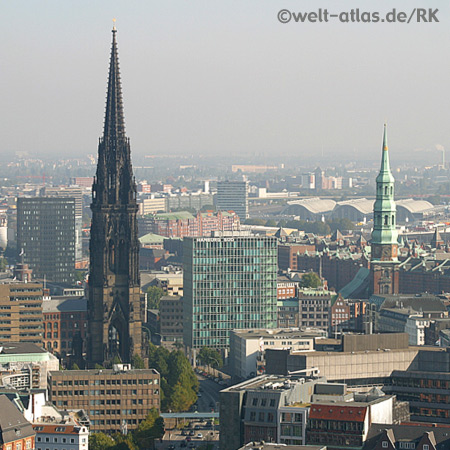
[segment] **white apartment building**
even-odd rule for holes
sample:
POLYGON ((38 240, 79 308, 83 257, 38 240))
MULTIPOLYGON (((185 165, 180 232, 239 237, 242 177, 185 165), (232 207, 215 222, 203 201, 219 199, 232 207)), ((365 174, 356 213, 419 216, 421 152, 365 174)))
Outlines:
POLYGON ((429 327, 430 323, 430 319, 424 317, 420 314, 415 315, 408 316, 405 327, 405 332, 408 333, 409 339, 409 345, 417 346, 420 345, 425 345, 425 328, 429 327))
POLYGON ((71 423, 67 424, 63 423, 41 423, 32 425, 36 433, 35 446, 35 450, 88 450, 89 444, 88 445, 89 429, 85 426, 81 426, 75 423, 71 423))
POLYGON ((297 328, 292 328, 288 329, 239 329, 231 331, 230 336, 230 360, 233 376, 244 379, 264 373, 264 353, 266 349, 291 349, 294 351, 309 351, 314 350, 314 342, 315 338, 323 337, 323 332, 320 330, 310 330, 302 331, 297 328))

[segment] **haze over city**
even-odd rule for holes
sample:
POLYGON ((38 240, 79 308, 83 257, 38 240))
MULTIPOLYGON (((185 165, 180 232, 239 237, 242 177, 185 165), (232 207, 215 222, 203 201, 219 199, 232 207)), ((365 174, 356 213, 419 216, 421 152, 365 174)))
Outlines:
POLYGON ((133 1, 61 2, 53 1, 25 2, 21 0, 1 3, 2 37, 0 41, 2 81, 0 89, 3 106, 0 119, 3 159, 21 151, 36 157, 69 157, 95 154, 97 138, 101 135, 112 17, 117 19, 127 135, 131 137, 133 158, 157 154, 232 156, 237 159, 257 155, 262 158, 278 155, 301 159, 318 156, 348 159, 379 159, 380 137, 383 121, 388 120, 393 160, 404 158, 436 163, 440 157, 436 144, 450 148, 450 113, 448 108, 450 64, 447 54, 450 39, 448 3, 441 0, 418 6, 439 8, 439 23, 402 24, 280 23, 276 15, 281 8, 297 11, 315 11, 319 6, 338 12, 355 7, 371 11, 411 10, 411 2, 338 2, 249 0, 245 1, 133 1))

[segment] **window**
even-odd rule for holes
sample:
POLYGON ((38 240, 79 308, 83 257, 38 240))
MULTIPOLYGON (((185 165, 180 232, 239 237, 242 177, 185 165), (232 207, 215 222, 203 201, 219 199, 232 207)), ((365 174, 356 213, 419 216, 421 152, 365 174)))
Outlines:
POLYGON ((382 441, 382 448, 388 448, 388 442, 386 441, 382 441))
POLYGON ((423 450, 429 450, 429 444, 424 444, 423 446, 423 450))

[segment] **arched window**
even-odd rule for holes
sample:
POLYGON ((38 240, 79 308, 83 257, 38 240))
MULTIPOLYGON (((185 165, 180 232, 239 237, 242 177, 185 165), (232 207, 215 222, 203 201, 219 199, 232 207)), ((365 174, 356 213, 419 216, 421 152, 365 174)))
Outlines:
POLYGON ((110 240, 109 243, 109 266, 110 270, 114 272, 115 270, 115 246, 113 240, 110 240))
POLYGON ((385 215, 384 218, 384 225, 389 225, 388 221, 389 219, 388 220, 388 215, 385 215))
POLYGON ((385 189, 385 195, 389 194, 388 193, 388 186, 386 186, 385 189))
POLYGON ((387 270, 384 270, 384 276, 385 278, 389 278, 390 277, 390 273, 389 270, 385 269, 387 270))
POLYGON ((394 215, 392 215, 392 223, 391 221, 392 225, 394 225, 395 222, 394 215))
POLYGON ((390 190, 390 194, 393 195, 393 188, 391 185, 390 190))

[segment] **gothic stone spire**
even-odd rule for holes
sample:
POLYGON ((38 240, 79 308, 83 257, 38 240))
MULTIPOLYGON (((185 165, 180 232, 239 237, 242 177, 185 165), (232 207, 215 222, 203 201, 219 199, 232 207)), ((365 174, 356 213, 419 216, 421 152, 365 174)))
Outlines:
POLYGON ((132 171, 129 139, 125 135, 124 116, 115 27, 113 33, 103 137, 100 140, 98 148, 98 164, 93 186, 91 210, 92 214, 90 249, 89 299, 88 316, 88 343, 87 348, 89 364, 102 363, 118 356, 122 362, 130 362, 134 354, 142 355, 142 334, 141 330, 143 315, 140 298, 139 261, 139 245, 137 229, 137 215, 136 186, 132 171))

